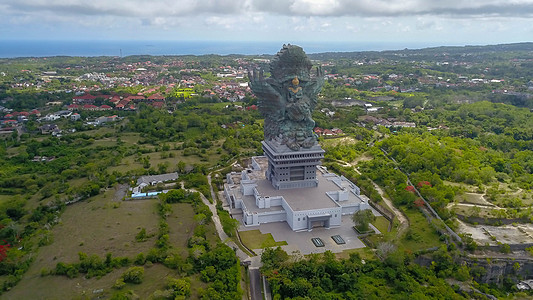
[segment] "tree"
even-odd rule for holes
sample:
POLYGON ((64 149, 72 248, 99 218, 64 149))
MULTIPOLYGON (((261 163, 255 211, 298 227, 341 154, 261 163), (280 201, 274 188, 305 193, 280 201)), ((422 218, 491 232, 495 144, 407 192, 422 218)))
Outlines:
POLYGON ((357 230, 361 232, 365 232, 369 230, 369 223, 373 222, 376 218, 373 213, 371 209, 366 209, 364 210, 360 210, 353 214, 352 219, 357 230))

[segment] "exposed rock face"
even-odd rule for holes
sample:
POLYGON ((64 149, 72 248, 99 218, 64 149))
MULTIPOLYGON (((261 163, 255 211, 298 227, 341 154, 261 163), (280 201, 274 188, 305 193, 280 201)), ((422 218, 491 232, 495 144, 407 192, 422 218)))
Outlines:
MULTIPOLYGON (((516 282, 523 279, 529 279, 533 278, 533 260, 524 259, 498 258, 474 259, 470 258, 466 258, 461 260, 470 267, 472 275, 476 276, 475 280, 481 283, 493 283, 498 285, 502 285, 505 278, 509 277, 516 282)), ((415 262, 423 266, 429 267, 432 261, 431 257, 424 256, 420 256, 415 259, 415 262)))

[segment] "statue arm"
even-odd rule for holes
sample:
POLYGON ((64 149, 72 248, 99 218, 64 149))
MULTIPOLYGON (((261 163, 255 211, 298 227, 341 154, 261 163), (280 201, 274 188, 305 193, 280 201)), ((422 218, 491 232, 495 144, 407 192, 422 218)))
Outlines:
POLYGON ((250 87, 253 92, 258 99, 258 106, 260 111, 264 116, 269 115, 271 116, 277 114, 282 113, 284 107, 282 97, 279 91, 279 88, 275 82, 271 78, 265 79, 264 76, 263 71, 255 69, 251 72, 248 72, 248 76, 250 81, 250 87))

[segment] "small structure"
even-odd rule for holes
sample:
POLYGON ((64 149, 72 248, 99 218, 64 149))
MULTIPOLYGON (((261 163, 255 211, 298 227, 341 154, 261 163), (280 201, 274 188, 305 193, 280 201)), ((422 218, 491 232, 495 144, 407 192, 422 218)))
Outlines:
POLYGON ((135 197, 135 195, 141 193, 141 192, 144 187, 152 185, 153 186, 159 184, 157 183, 162 183, 177 180, 179 176, 177 172, 172 172, 174 173, 169 173, 156 175, 152 175, 142 176, 137 179, 137 186, 132 189, 132 197, 135 197))
POLYGON ((516 286, 518 290, 532 290, 533 288, 533 280, 529 279, 531 280, 528 280, 520 281, 516 286))
POLYGON ((75 113, 70 116, 71 121, 76 121, 80 119, 81 117, 81 115, 77 113, 75 113))

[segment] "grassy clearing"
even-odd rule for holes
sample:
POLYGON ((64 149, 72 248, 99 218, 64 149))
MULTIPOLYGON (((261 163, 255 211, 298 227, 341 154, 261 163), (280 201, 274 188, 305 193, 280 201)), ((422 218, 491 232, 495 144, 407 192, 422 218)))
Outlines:
POLYGON ((334 147, 340 145, 348 145, 355 144, 359 142, 357 139, 350 137, 341 137, 337 138, 330 138, 322 140, 321 143, 324 147, 334 147))
POLYGON ((125 143, 132 144, 136 144, 139 142, 140 138, 140 134, 138 133, 123 133, 120 135, 120 139, 125 143))
POLYGON ((9 195, 0 195, 0 204, 2 204, 6 202, 11 201, 17 198, 15 197, 17 196, 9 195))
POLYGON ((439 236, 435 229, 428 222, 424 215, 420 211, 412 209, 409 209, 404 211, 410 222, 410 226, 406 234, 400 241, 399 247, 408 250, 415 252, 416 251, 434 247, 439 246, 441 243, 439 239, 439 236))
POLYGON ((453 206, 452 211, 458 214, 460 214, 466 216, 485 217, 491 218, 495 217, 494 212, 494 211, 499 208, 493 208, 482 206, 469 206, 458 204, 457 204, 453 206))
POLYGON ((169 226, 169 240, 171 244, 175 247, 180 250, 182 257, 187 257, 187 242, 189 238, 193 236, 193 231, 196 226, 196 222, 194 220, 194 214, 192 206, 190 204, 182 203, 172 204, 172 213, 167 218, 167 222, 169 226))
POLYGON ((89 145, 87 148, 107 147, 109 147, 117 146, 117 144, 116 139, 112 139, 106 138, 107 139, 103 139, 95 140, 93 144, 89 145))
POLYGON ((390 223, 385 217, 381 216, 375 218, 377 219, 371 224, 373 225, 382 233, 384 234, 388 232, 388 228, 390 223))
MULTIPOLYGON (((114 282, 115 271, 105 276, 97 282, 93 279, 87 280, 82 277, 71 279, 60 276, 52 276, 40 277, 40 273, 43 268, 49 270, 54 269, 58 262, 65 262, 69 263, 78 261, 78 252, 83 252, 89 255, 94 254, 105 257, 106 253, 111 253, 115 256, 124 256, 133 257, 140 252, 147 253, 149 249, 153 247, 158 229, 158 217, 155 207, 157 199, 121 202, 111 201, 114 191, 110 190, 107 194, 96 196, 86 201, 80 202, 68 207, 62 215, 60 222, 52 229, 53 243, 49 245, 41 247, 34 262, 19 284, 3 296, 7 299, 35 299, 35 290, 45 299, 71 299, 83 290, 79 285, 97 289, 111 286, 114 282), (147 235, 155 235, 144 242, 135 242, 135 236, 142 228, 146 228, 147 235), (33 298, 26 294, 28 291, 33 291, 33 298), (61 293, 69 293, 64 298, 61 293)), ((116 277, 120 276, 121 272, 116 277)))
POLYGON ((366 248, 351 249, 338 253, 335 254, 338 259, 348 259, 351 253, 357 253, 360 255, 361 259, 369 260, 373 259, 377 259, 372 249, 365 247, 366 248))
POLYGON ((443 183, 447 185, 463 188, 466 192, 475 192, 479 189, 478 188, 477 186, 470 185, 463 183, 458 183, 444 180, 443 183))
POLYGON ((455 200, 458 202, 466 202, 468 203, 490 205, 490 203, 484 199, 483 195, 474 193, 466 193, 455 196, 455 200))
MULTIPOLYGON (((184 203, 172 204, 172 213, 167 218, 167 222, 169 226, 170 233, 169 234, 169 240, 173 247, 180 250, 180 255, 184 258, 188 256, 187 240, 193 236, 194 228, 198 225, 194 218, 194 213, 193 208, 190 204, 184 203)), ((219 240, 213 221, 207 225, 205 225, 206 229, 206 237, 210 245, 214 247, 219 240)))
POLYGON ((115 133, 115 129, 111 127, 98 127, 98 128, 94 130, 84 131, 86 134, 94 137, 99 135, 101 136, 107 134, 113 134, 115 133))
MULTIPOLYGON (((157 169, 159 164, 168 164, 168 173, 177 170, 177 162, 182 161, 188 165, 201 164, 215 165, 219 161, 222 154, 218 154, 215 150, 212 149, 207 151, 208 152, 201 157, 194 155, 189 155, 187 156, 183 155, 183 150, 173 150, 161 152, 154 152, 141 155, 143 157, 148 157, 150 163, 150 167, 157 169), (173 157, 162 158, 162 154, 172 154, 173 157)), ((130 156, 123 158, 120 164, 109 168, 108 171, 111 172, 116 171, 124 173, 138 169, 143 168, 143 164, 137 161, 136 162, 137 155, 130 155, 130 156)))
POLYGON ((276 242, 270 233, 266 234, 262 234, 259 230, 253 230, 249 231, 242 231, 239 233, 242 241, 248 248, 253 249, 261 249, 269 247, 275 247, 280 246, 287 245, 287 242, 285 241, 276 242))

